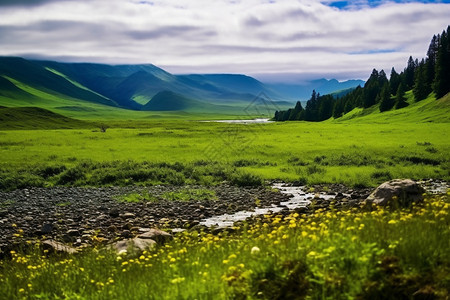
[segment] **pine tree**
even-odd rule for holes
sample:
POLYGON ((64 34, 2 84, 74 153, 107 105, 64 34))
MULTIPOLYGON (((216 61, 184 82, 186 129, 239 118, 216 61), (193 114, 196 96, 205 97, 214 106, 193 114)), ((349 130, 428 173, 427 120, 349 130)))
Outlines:
POLYGON ((415 76, 415 81, 413 91, 414 97, 416 102, 420 101, 424 99, 428 96, 429 92, 427 88, 427 76, 426 78, 427 67, 424 59, 423 58, 419 65, 416 69, 415 76))
POLYGON ((320 95, 315 92, 317 91, 313 90, 311 98, 307 102, 305 109, 305 120, 308 121, 318 121, 318 99, 320 95))
POLYGON ((387 76, 384 70, 381 70, 379 73, 378 80, 379 86, 382 88, 386 82, 387 84, 388 82, 387 76))
POLYGON ((435 72, 437 56, 438 48, 440 39, 440 35, 434 35, 431 41, 427 52, 426 69, 426 88, 429 93, 431 93, 433 89, 433 84, 435 77, 435 72))
POLYGON ((326 120, 332 117, 334 104, 335 104, 335 101, 332 95, 324 95, 319 98, 319 100, 318 121, 321 121, 326 120))
POLYGON ((450 47, 449 42, 450 26, 447 28, 447 32, 445 31, 441 34, 437 52, 435 73, 435 77, 433 87, 434 92, 436 93, 436 97, 440 98, 447 94, 450 90, 450 47))
POLYGON ((395 71, 394 66, 391 70, 389 83, 390 85, 390 94, 394 95, 397 93, 398 87, 401 81, 401 78, 399 74, 395 71))
POLYGON ((379 108, 380 112, 388 111, 389 110, 393 108, 395 104, 394 100, 391 97, 389 84, 387 83, 385 83, 380 93, 380 104, 379 108))
POLYGON ((377 70, 375 69, 374 68, 369 78, 364 86, 363 100, 363 104, 364 108, 367 108, 373 106, 376 102, 376 98, 380 90, 379 79, 379 74, 377 70))
POLYGON ((403 108, 409 105, 406 101, 405 94, 405 88, 403 83, 400 83, 396 94, 396 98, 395 109, 398 109, 403 108))
POLYGON ((296 105, 294 109, 296 115, 295 116, 295 120, 301 120, 302 118, 302 117, 304 110, 300 101, 297 101, 296 105))
POLYGON ((414 82, 414 75, 416 67, 416 63, 413 59, 412 56, 410 56, 407 63, 407 66, 404 71, 404 79, 405 87, 407 90, 412 89, 414 82))
POLYGON ((345 98, 344 97, 336 100, 333 110, 333 116, 334 118, 338 118, 342 116, 344 112, 345 100, 344 100, 345 98))

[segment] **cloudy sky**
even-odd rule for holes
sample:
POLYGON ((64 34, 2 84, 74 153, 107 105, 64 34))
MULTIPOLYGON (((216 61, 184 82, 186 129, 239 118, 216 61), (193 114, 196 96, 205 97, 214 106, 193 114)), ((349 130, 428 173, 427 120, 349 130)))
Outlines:
POLYGON ((256 76, 261 79, 288 78, 335 78, 342 80, 353 78, 366 79, 373 68, 386 69, 388 74, 392 66, 402 71, 409 56, 424 58, 431 37, 446 28, 450 22, 450 1, 378 1, 286 0, 70 0, 0 0, 0 55, 11 55, 71 62, 94 62, 116 64, 152 63, 173 73, 243 73, 256 76))

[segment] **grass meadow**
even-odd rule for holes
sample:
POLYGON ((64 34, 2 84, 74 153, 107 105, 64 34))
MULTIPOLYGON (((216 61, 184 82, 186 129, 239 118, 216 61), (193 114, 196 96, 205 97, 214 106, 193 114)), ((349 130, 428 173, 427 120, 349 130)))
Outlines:
POLYGON ((414 179, 431 178, 450 179, 450 166, 449 153, 450 143, 448 123, 399 123, 385 124, 363 123, 316 123, 296 122, 257 124, 235 124, 193 121, 110 122, 105 133, 96 128, 68 130, 12 130, 0 132, 0 189, 11 189, 28 186, 84 185, 175 184, 195 184, 212 185, 226 180, 239 184, 257 185, 266 180, 296 181, 305 184, 328 183, 341 183, 351 186, 373 186, 391 178, 410 178, 414 179))

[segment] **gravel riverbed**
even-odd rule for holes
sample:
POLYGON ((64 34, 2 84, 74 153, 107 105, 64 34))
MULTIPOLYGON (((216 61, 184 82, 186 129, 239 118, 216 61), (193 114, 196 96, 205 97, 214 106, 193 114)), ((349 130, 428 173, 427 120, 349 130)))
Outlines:
MULTIPOLYGON (((252 211, 259 207, 277 207, 280 213, 289 213, 289 209, 280 204, 290 200, 291 195, 266 187, 249 187, 245 188, 224 184, 214 187, 202 187, 198 186, 182 187, 171 186, 82 188, 78 187, 31 188, 0 193, 0 254, 12 248, 20 242, 39 239, 53 239, 77 247, 86 247, 101 241, 105 243, 132 237, 148 228, 161 228, 167 230, 174 228, 188 229, 199 225, 203 220, 216 216, 231 214, 244 211, 252 211), (215 193, 217 199, 197 201, 170 201, 162 199, 164 194, 170 192, 179 192, 186 189, 208 189, 215 193), (159 201, 122 202, 117 199, 132 193, 150 195, 159 201)), ((368 196, 373 189, 352 189, 340 184, 318 185, 302 189, 312 194, 310 198, 316 208, 326 208, 331 201, 337 206, 356 206, 368 196)), ((443 190, 449 186, 446 182, 428 180, 422 184, 428 186, 430 191, 435 191, 437 187, 443 190)), ((301 211, 309 211, 304 206, 301 211)))

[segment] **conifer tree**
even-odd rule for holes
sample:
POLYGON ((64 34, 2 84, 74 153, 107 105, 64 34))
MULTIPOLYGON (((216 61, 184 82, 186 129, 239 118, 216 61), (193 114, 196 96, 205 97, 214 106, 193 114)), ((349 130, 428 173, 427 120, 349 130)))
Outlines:
POLYGON ((380 112, 382 112, 390 110, 395 104, 394 100, 392 99, 391 98, 389 83, 385 83, 379 95, 380 99, 380 104, 379 108, 380 112))
POLYGON ((364 108, 366 108, 370 107, 376 103, 376 98, 380 90, 379 79, 379 74, 377 70, 375 69, 374 68, 369 78, 364 86, 363 100, 363 104, 364 108))
POLYGON ((425 99, 428 95, 430 91, 427 88, 427 67, 424 59, 423 58, 419 65, 416 69, 415 76, 415 81, 413 91, 414 97, 416 102, 425 99))
POLYGON ((396 98, 395 109, 398 109, 403 108, 409 105, 406 101, 405 92, 405 88, 403 83, 400 83, 400 84, 397 91, 396 98))
POLYGON ((427 52, 426 69, 426 88, 429 92, 430 93, 433 89, 433 84, 435 77, 435 72, 437 56, 438 49, 440 37, 439 33, 438 36, 434 35, 431 41, 427 52))
POLYGON ((450 25, 447 29, 447 32, 444 30, 440 37, 437 54, 436 61, 435 76, 434 80, 433 89, 436 94, 436 98, 440 98, 447 94, 450 90, 450 47, 449 43, 450 25))
POLYGON ((318 95, 314 89, 313 91, 310 100, 308 100, 305 109, 305 120, 308 121, 317 121, 318 119, 318 98, 320 97, 319 93, 318 95))
POLYGON ((401 81, 401 77, 400 76, 393 67, 392 67, 390 75, 390 81, 389 79, 390 89, 390 94, 394 95, 397 93, 398 87, 401 81))
POLYGON ((414 75, 416 67, 416 63, 413 59, 412 56, 410 56, 407 63, 407 66, 404 71, 404 79, 405 89, 410 90, 408 89, 412 89, 414 82, 414 75))

